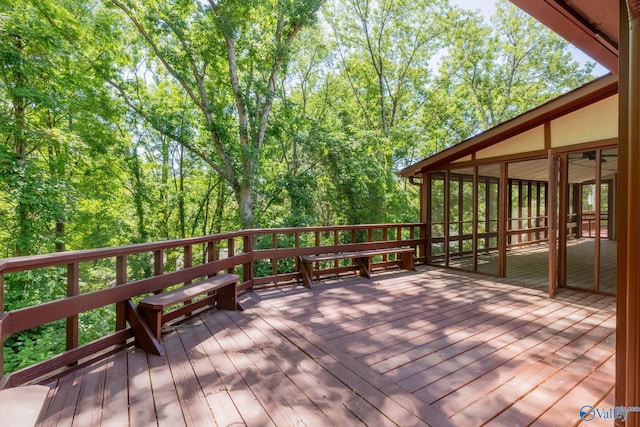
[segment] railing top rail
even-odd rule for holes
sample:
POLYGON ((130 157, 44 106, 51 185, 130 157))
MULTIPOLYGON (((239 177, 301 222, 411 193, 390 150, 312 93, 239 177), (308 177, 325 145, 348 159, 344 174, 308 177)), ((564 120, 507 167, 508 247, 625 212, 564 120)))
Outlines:
POLYGON ((250 230, 245 230, 234 232, 189 238, 155 242, 127 245, 115 247, 81 250, 24 256, 0 259, 0 272, 11 272, 29 269, 62 265, 71 263, 89 261, 125 255, 129 255, 168 249, 176 248, 187 245, 192 245, 238 237, 242 237, 250 234, 250 230))
POLYGON ((219 241, 233 238, 271 234, 300 233, 330 231, 357 230, 377 228, 412 227, 424 225, 420 223, 396 223, 392 224, 368 224, 333 226, 302 227, 294 228, 249 229, 219 234, 172 240, 128 245, 106 248, 91 249, 16 257, 0 259, 0 273, 6 273, 24 270, 76 263, 96 260, 113 257, 177 248, 188 245, 195 245, 215 241, 219 241))
POLYGON ((386 223, 382 224, 367 224, 349 225, 327 226, 300 227, 284 228, 255 229, 247 230, 256 235, 279 233, 277 234, 290 233, 303 233, 321 231, 332 231, 336 230, 338 231, 370 229, 381 228, 412 227, 422 226, 422 223, 386 223))

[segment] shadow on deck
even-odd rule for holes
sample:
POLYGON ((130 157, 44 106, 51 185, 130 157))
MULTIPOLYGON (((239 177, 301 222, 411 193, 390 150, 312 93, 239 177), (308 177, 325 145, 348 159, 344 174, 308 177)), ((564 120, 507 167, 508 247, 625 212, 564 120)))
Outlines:
POLYGON ((573 425, 579 422, 579 409, 585 405, 607 409, 614 406, 613 396, 615 364, 615 298, 568 290, 549 300, 542 290, 518 287, 476 275, 423 267, 418 273, 400 272, 377 273, 372 280, 353 278, 321 283, 312 291, 299 287, 280 287, 244 295, 245 312, 210 311, 164 333, 165 359, 132 348, 54 381, 41 425, 210 425, 233 426, 417 425, 573 425))

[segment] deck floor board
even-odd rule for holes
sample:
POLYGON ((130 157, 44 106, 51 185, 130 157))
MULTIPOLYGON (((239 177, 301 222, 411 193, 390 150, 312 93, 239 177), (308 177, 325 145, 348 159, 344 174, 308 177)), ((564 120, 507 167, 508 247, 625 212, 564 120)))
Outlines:
POLYGON ((156 424, 157 416, 148 367, 147 355, 142 349, 131 349, 127 351, 127 363, 128 393, 129 399, 128 403, 129 421, 130 425, 145 425, 156 424))
POLYGON ((377 272, 371 280, 356 277, 320 280, 312 291, 297 285, 262 290, 243 295, 244 312, 208 311, 162 333, 167 357, 151 356, 133 347, 55 380, 39 425, 53 426, 86 425, 246 425, 250 426, 385 425, 479 426, 484 425, 572 425, 579 422, 578 411, 584 404, 607 409, 613 405, 615 361, 615 298, 573 290, 561 290, 556 298, 548 299, 545 290, 515 286, 509 282, 463 272, 424 267, 417 272, 377 272))
POLYGON ((127 352, 121 351, 106 361, 105 370, 105 383, 104 400, 102 404, 102 412, 100 425, 117 427, 118 426, 127 425, 129 421, 129 412, 121 409, 128 406, 127 367, 127 352))
MULTIPOLYGON (((342 384, 334 377, 327 374, 323 367, 314 360, 305 357, 297 347, 277 333, 261 318, 257 316, 251 316, 250 326, 254 327, 245 329, 254 340, 259 339, 256 335, 264 337, 268 342, 261 348, 273 361, 277 361, 277 365, 281 372, 298 385, 300 391, 318 407, 329 420, 331 425, 340 425, 345 423, 349 425, 364 425, 359 419, 342 404, 352 397, 342 389, 342 384), (317 387, 320 380, 324 387, 317 387)), ((241 322, 237 319, 244 317, 238 313, 229 314, 237 323, 241 322)))

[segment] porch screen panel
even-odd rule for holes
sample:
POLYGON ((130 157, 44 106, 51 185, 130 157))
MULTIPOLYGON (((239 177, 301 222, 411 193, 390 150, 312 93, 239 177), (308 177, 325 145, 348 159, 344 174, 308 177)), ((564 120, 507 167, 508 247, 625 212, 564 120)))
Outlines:
POLYGON ((449 266, 466 270, 474 271, 473 256, 473 199, 474 195, 473 176, 473 169, 461 169, 449 171, 449 217, 448 256, 449 266))
POLYGON ((508 163, 507 222, 507 231, 506 276, 531 285, 548 286, 548 250, 546 226, 546 204, 545 200, 548 175, 548 158, 529 160, 508 163))
POLYGON ((600 223, 599 227, 600 231, 600 255, 599 260, 600 264, 599 273, 599 290, 611 293, 615 293, 616 289, 617 271, 616 272, 617 260, 617 246, 615 228, 615 220, 617 212, 616 195, 617 191, 616 187, 618 172, 618 152, 617 148, 603 149, 601 153, 600 174, 600 223))
POLYGON ((441 265, 445 262, 445 211, 445 177, 444 173, 430 174, 431 196, 431 209, 429 213, 430 232, 430 239, 429 246, 431 263, 441 265))
POLYGON ((566 236, 566 286, 592 290, 597 289, 597 281, 594 275, 595 256, 598 237, 596 216, 596 211, 598 202, 596 180, 598 156, 596 150, 568 154, 568 188, 567 188, 569 207, 574 205, 579 208, 580 233, 574 232, 570 209, 567 217, 566 236), (575 196, 575 202, 571 198, 575 196))
POLYGON ((499 165, 483 165, 478 168, 478 211, 476 227, 477 231, 477 264, 476 271, 494 275, 498 275, 498 201, 499 179, 499 165))

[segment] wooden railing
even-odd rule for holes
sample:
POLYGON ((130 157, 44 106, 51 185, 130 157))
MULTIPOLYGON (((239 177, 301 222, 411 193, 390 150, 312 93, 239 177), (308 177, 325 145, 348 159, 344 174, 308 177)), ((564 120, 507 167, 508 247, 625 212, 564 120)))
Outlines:
MULTIPOLYGON (((48 376, 53 372, 67 369, 71 365, 81 365, 131 343, 132 333, 126 324, 124 301, 147 294, 162 292, 164 288, 172 284, 190 281, 193 277, 208 276, 224 271, 238 273, 242 279, 239 292, 299 280, 298 257, 304 255, 399 247, 415 247, 417 262, 425 261, 425 224, 411 223, 322 227, 244 230, 230 233, 169 241, 87 250, 0 259, 0 343, 4 346, 5 341, 13 334, 60 320, 66 319, 66 351, 49 359, 1 377, 0 388, 24 384, 48 376), (11 274, 35 270, 57 268, 66 270, 66 297, 45 302, 35 306, 5 311, 5 281, 11 274), (115 306, 115 332, 80 346, 79 331, 79 315, 107 306, 115 306), (100 262, 113 267, 111 279, 98 289, 82 292, 82 266, 100 262), (131 277, 130 261, 135 260, 143 274, 131 277), (176 261, 169 265, 168 258, 176 261)), ((326 274, 340 274, 353 268, 336 264, 318 267, 326 274)), ((399 262, 385 258, 374 261, 374 268, 384 268, 399 262)), ((0 372, 4 373, 3 352, 0 352, 0 372)))

